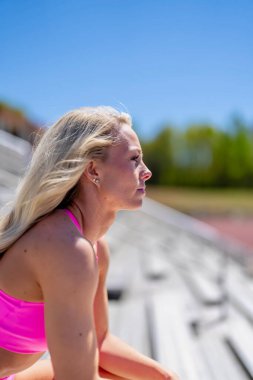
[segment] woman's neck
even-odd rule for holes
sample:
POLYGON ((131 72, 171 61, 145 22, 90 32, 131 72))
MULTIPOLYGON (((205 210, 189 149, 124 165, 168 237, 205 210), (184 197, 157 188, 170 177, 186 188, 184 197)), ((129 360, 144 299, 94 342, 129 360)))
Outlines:
POLYGON ((70 204, 69 208, 73 213, 77 219, 79 223, 85 237, 94 244, 96 241, 106 233, 114 221, 116 216, 116 212, 111 210, 106 210, 104 205, 97 201, 97 202, 92 201, 86 202, 78 197, 70 204))

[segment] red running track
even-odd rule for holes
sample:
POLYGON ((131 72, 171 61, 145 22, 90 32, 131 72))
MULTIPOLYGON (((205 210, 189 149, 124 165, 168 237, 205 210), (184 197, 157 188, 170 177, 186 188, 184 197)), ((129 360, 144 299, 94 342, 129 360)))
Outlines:
POLYGON ((223 235, 238 241, 247 247, 251 249, 253 254, 253 217, 238 218, 234 217, 204 217, 199 219, 203 220, 202 221, 218 229, 223 235))

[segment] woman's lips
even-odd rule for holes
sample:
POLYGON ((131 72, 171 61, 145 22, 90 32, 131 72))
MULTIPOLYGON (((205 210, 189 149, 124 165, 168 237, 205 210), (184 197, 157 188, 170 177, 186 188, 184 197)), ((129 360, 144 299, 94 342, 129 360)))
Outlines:
POLYGON ((143 193, 144 195, 145 191, 145 187, 141 188, 138 188, 137 191, 143 193))

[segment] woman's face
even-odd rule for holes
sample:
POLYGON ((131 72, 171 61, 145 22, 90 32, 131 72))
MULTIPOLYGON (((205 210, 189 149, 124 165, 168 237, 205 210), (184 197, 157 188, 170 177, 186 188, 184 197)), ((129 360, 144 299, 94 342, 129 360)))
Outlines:
POLYGON ((151 172, 145 165, 143 161, 142 152, 139 140, 135 132, 126 124, 124 124, 119 131, 119 143, 110 147, 108 150, 106 160, 101 164, 100 171, 100 193, 104 200, 112 210, 129 209, 134 209, 140 207, 145 193, 145 183, 151 176, 151 172))

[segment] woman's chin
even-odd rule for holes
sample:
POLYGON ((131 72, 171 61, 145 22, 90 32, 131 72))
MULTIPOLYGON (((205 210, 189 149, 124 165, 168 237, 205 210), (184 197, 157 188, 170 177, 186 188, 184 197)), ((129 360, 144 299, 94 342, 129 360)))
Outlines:
POLYGON ((123 209, 128 210, 136 210, 142 207, 143 199, 143 197, 142 197, 138 199, 133 200, 135 201, 129 202, 129 204, 123 209))

